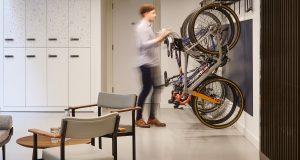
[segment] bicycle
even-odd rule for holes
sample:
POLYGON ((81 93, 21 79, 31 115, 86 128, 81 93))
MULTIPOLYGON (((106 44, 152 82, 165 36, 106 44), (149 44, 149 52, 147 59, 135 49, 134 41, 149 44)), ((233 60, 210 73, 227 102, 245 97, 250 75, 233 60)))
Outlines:
POLYGON ((177 33, 173 33, 164 41, 168 48, 168 56, 173 57, 174 52, 179 69, 179 74, 168 78, 167 71, 164 72, 165 86, 173 84, 173 90, 171 94, 171 99, 167 102, 174 104, 174 109, 182 109, 181 105, 190 105, 194 113, 203 124, 209 127, 219 129, 229 127, 237 121, 241 115, 244 109, 244 97, 240 88, 232 81, 216 75, 217 68, 224 66, 229 61, 228 54, 230 50, 234 47, 238 40, 240 32, 240 24, 238 19, 234 12, 230 8, 218 3, 213 3, 202 8, 195 10, 187 17, 182 26, 181 31, 181 38, 177 33), (194 58, 199 64, 199 66, 189 71, 187 71, 189 57, 194 58), (183 52, 185 63, 184 71, 182 71, 181 56, 183 52), (199 19, 204 19, 210 22, 200 26, 199 19), (225 20, 220 18, 221 16, 225 16, 225 20))

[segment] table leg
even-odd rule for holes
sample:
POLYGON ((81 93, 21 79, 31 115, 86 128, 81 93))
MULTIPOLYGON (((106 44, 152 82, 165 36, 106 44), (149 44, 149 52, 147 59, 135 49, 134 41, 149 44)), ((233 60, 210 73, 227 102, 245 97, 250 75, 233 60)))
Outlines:
POLYGON ((33 151, 32 160, 37 160, 37 134, 34 134, 33 137, 33 151))

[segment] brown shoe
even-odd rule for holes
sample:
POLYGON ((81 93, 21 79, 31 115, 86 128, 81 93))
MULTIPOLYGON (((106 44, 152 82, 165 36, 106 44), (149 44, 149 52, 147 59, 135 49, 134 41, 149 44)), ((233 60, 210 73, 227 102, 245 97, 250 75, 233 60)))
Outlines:
POLYGON ((135 122, 138 127, 145 128, 150 128, 150 125, 149 124, 145 124, 147 123, 142 119, 140 119, 135 122))
POLYGON ((161 122, 156 118, 152 119, 148 119, 148 120, 147 124, 152 125, 154 125, 158 127, 166 127, 166 124, 161 122))

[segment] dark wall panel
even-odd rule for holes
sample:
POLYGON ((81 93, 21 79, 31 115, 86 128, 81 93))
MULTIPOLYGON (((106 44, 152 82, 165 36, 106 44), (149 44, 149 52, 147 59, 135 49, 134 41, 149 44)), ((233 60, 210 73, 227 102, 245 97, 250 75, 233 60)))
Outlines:
POLYGON ((261 0, 261 152, 267 157, 272 160, 298 160, 299 158, 299 107, 299 81, 298 77, 299 67, 299 15, 299 0, 261 0))
POLYGON ((222 75, 227 78, 235 82, 241 89, 244 95, 245 99, 245 110, 249 115, 253 116, 253 20, 251 19, 252 20, 241 21, 241 32, 239 40, 235 47, 229 52, 228 56, 231 60, 224 66, 222 71, 223 71, 222 75))

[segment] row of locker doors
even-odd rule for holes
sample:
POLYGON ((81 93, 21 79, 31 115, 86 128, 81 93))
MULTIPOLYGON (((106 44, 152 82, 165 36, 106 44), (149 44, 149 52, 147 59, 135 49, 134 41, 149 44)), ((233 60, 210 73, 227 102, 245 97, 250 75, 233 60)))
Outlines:
POLYGON ((91 0, 4 0, 4 47, 90 47, 91 27, 91 0))
POLYGON ((62 106, 70 106, 82 104, 89 104, 90 102, 91 77, 90 48, 4 48, 4 93, 4 106, 9 107, 28 106, 33 107, 37 106, 40 107, 47 106, 51 107, 62 106))

